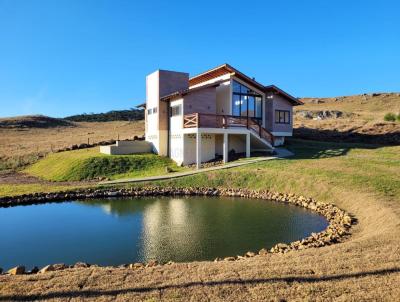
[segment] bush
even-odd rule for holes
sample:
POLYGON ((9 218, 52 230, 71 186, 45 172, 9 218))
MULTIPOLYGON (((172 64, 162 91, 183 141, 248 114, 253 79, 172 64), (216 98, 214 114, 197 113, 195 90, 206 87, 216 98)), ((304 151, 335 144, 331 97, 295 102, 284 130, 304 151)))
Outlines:
POLYGON ((397 116, 397 118, 396 118, 399 123, 400 121, 400 112, 397 116))
MULTIPOLYGON (((396 115, 393 113, 387 113, 386 115, 385 113, 384 119, 385 121, 389 121, 392 122, 396 121, 396 115)), ((399 118, 397 115, 397 119, 399 118)))

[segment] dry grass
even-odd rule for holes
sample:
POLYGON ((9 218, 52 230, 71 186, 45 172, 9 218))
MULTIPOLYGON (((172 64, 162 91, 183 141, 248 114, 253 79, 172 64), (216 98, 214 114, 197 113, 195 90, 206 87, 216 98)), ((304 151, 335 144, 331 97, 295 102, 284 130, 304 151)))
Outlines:
POLYGON ((0 276, 0 301, 25 300, 79 301, 83 300, 98 301, 330 301, 396 301, 400 295, 400 249, 399 241, 400 231, 400 170, 399 147, 366 146, 350 144, 338 144, 301 141, 294 141, 289 147, 297 153, 295 158, 254 164, 246 167, 217 171, 159 183, 159 185, 225 186, 269 189, 307 195, 322 201, 334 203, 354 215, 359 222, 351 228, 352 235, 344 242, 330 246, 278 255, 259 256, 242 261, 232 262, 202 262, 182 263, 139 270, 120 268, 104 268, 74 269, 37 275, 15 276, 0 276))
POLYGON ((345 141, 371 141, 375 140, 381 143, 391 143, 400 141, 400 122, 388 122, 384 121, 384 115, 390 112, 397 114, 400 113, 400 94, 382 94, 377 96, 359 95, 335 98, 319 98, 320 103, 314 103, 315 98, 309 98, 301 99, 306 105, 295 107, 295 110, 310 110, 314 111, 327 110, 336 110, 352 114, 350 117, 334 119, 315 120, 303 118, 296 116, 295 121, 295 128, 299 130, 298 134, 304 137, 324 140, 330 137, 338 136, 345 141), (299 131, 302 129, 310 129, 320 131, 321 137, 315 132, 299 131))
MULTIPOLYGON (((334 203, 354 215, 359 222, 351 228, 352 235, 345 241, 331 246, 279 255, 258 256, 244 261, 230 262, 202 262, 182 263, 139 270, 120 268, 104 268, 74 269, 37 275, 13 276, 0 275, 0 301, 26 300, 79 301, 85 300, 96 301, 305 301, 398 301, 400 296, 400 157, 400 147, 365 146, 350 144, 328 144, 305 141, 296 141, 290 147, 298 154, 292 159, 273 161, 222 171, 217 171, 160 183, 160 185, 226 186, 276 190, 311 196, 321 201, 334 203)), ((297 108, 301 110, 336 110, 358 113, 350 119, 340 119, 319 121, 299 120, 296 124, 306 123, 307 127, 345 131, 353 127, 355 131, 388 131, 381 125, 389 125, 382 120, 385 113, 399 111, 399 97, 368 97, 358 96, 346 98, 346 102, 328 101, 322 104, 310 104, 297 108)), ((399 132, 398 124, 393 124, 394 130, 399 132)))
POLYGON ((76 144, 86 143, 88 142, 93 143, 117 138, 124 139, 132 138, 136 135, 140 136, 144 134, 144 125, 143 121, 135 122, 117 121, 119 122, 86 122, 72 123, 75 125, 71 127, 28 128, 0 128, 0 169, 11 168, 18 168, 24 165, 35 162, 40 156, 56 150, 76 144))

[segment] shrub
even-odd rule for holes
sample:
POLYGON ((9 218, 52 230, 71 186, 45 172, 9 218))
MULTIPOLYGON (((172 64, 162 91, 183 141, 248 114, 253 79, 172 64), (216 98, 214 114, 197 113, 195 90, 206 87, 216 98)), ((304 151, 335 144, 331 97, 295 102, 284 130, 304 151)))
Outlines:
POLYGON ((389 121, 392 122, 396 121, 396 115, 393 113, 387 113, 386 115, 385 113, 384 119, 385 121, 389 121))
POLYGON ((396 118, 399 123, 400 121, 400 112, 397 116, 397 118, 396 118))

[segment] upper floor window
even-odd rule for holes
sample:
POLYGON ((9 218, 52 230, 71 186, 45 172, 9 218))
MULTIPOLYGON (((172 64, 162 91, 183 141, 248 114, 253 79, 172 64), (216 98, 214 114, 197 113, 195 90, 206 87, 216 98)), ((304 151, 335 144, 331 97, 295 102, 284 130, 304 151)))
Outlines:
POLYGON ((171 117, 181 115, 182 112, 181 107, 183 106, 179 105, 174 105, 176 106, 171 106, 170 111, 170 115, 171 117))
POLYGON ((284 110, 275 110, 275 123, 280 124, 290 124, 290 111, 284 110))
POLYGON ((155 107, 153 108, 147 109, 147 114, 149 115, 158 113, 157 112, 157 107, 155 107))
POLYGON ((262 119, 262 96, 250 88, 234 80, 232 83, 233 96, 232 94, 232 115, 237 116, 252 117, 258 119, 262 119))

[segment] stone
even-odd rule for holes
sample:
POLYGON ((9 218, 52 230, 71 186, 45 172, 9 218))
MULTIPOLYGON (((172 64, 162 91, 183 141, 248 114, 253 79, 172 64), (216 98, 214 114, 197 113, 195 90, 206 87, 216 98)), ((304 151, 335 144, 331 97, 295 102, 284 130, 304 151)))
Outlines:
POLYGON ((36 266, 32 268, 29 273, 31 274, 35 274, 39 272, 39 268, 36 266))
POLYGON ((12 268, 6 272, 9 274, 12 275, 20 275, 25 273, 25 267, 23 266, 17 266, 13 268, 12 268))
POLYGON ((78 262, 74 264, 73 267, 76 268, 86 268, 90 267, 90 264, 83 262, 78 262))
POLYGON ((52 265, 48 265, 42 268, 39 272, 40 273, 44 273, 54 271, 62 270, 67 268, 68 267, 64 264, 50 264, 52 265))
POLYGON ((264 255, 268 254, 268 250, 267 250, 264 248, 259 251, 259 255, 264 255))
POLYGON ((39 273, 44 273, 52 271, 54 271, 54 267, 52 265, 48 265, 39 270, 39 273))
POLYGON ((275 247, 279 249, 287 249, 289 246, 287 244, 283 243, 277 243, 275 247))
POLYGON ((147 263, 146 267, 153 267, 158 265, 158 262, 155 260, 151 260, 147 263))
POLYGON ((134 264, 130 264, 129 267, 131 269, 137 269, 144 268, 144 264, 142 263, 132 263, 134 264))
POLYGON ((224 261, 235 261, 235 257, 226 257, 225 256, 224 261))
POLYGON ((257 255, 253 252, 249 251, 245 254, 245 257, 253 257, 257 255))

